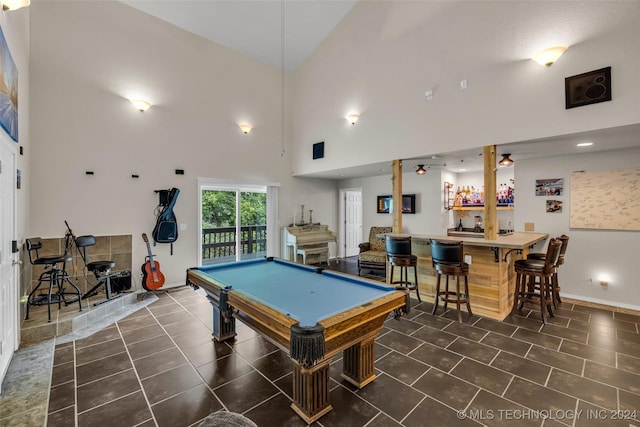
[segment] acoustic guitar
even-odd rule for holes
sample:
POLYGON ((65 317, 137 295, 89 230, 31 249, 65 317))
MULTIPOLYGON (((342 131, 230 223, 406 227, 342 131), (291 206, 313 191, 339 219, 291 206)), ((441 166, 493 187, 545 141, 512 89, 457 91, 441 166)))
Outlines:
POLYGON ((142 284, 143 288, 148 291, 152 291, 163 286, 165 279, 164 275, 160 271, 160 266, 158 262, 154 260, 149 241, 145 232, 142 237, 146 244, 148 253, 147 261, 142 266, 143 279, 142 284))

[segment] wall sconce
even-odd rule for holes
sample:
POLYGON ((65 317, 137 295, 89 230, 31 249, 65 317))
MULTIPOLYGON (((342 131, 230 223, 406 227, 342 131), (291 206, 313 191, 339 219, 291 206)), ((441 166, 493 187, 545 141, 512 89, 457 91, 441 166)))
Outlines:
POLYGON ((143 112, 150 108, 153 105, 149 102, 144 100, 138 99, 132 99, 130 100, 137 109, 141 112, 143 112))
POLYGON ((564 46, 556 46, 544 50, 534 55, 532 59, 540 64, 548 67, 552 65, 568 48, 564 46))
POLYGON ((3 11, 7 11, 11 10, 11 11, 19 9, 23 7, 26 7, 30 5, 30 0, 3 0, 2 3, 2 7, 3 11))
POLYGON ((359 118, 359 114, 350 114, 346 116, 346 119, 353 125, 357 122, 359 118))
POLYGON ((424 164, 418 164, 417 167, 416 171, 415 171, 417 175, 422 175, 426 174, 427 170, 424 168, 424 164))
POLYGON ((511 153, 509 153, 502 154, 503 158, 498 162, 499 167, 511 167, 514 165, 514 161, 513 160, 509 158, 510 154, 511 153))
POLYGON ((253 126, 249 124, 240 124, 238 125, 244 134, 248 134, 251 130, 253 126))
POLYGON ((601 286, 606 287, 608 286, 610 280, 608 275, 603 274, 598 277, 599 282, 601 286))

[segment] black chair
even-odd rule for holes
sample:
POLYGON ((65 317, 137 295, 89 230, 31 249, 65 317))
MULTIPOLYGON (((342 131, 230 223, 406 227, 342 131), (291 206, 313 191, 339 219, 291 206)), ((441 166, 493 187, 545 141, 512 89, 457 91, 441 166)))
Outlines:
POLYGON ((444 300, 444 310, 446 311, 449 302, 456 303, 458 321, 462 323, 462 316, 460 308, 460 304, 466 304, 469 315, 473 314, 471 308, 469 298, 468 278, 469 266, 464 260, 464 253, 463 242, 448 242, 432 240, 431 244, 432 264, 437 273, 437 279, 434 303, 432 315, 436 313, 440 299, 444 300), (452 276, 456 278, 456 291, 449 291, 449 277, 452 276), (440 291, 441 276, 446 275, 445 290, 440 291), (464 277, 464 293, 460 289, 460 277, 464 277))
POLYGON ((417 268, 417 257, 411 253, 411 237, 403 237, 386 235, 385 243, 387 255, 387 260, 391 266, 390 273, 391 284, 397 284, 410 290, 415 290, 418 301, 421 301, 418 285, 417 268), (414 282, 410 284, 408 277, 408 268, 413 266, 414 272, 414 282), (393 281, 394 273, 394 267, 400 267, 400 281, 393 281))
POLYGON ((559 239, 553 238, 549 242, 544 261, 527 259, 515 261, 514 266, 516 273, 516 278, 513 311, 520 310, 523 308, 525 302, 534 298, 539 298, 540 302, 540 313, 543 324, 546 323, 544 309, 546 308, 550 317, 555 317, 551 308, 553 296, 552 284, 553 276, 556 272, 562 243, 559 239))
MULTIPOLYGON (((561 303, 560 294, 560 288, 558 279, 557 268, 552 277, 552 301, 555 308, 556 303, 561 303)), ((560 252, 557 264, 557 267, 559 267, 564 264, 564 258, 568 245, 569 240, 569 236, 564 234, 556 238, 561 241, 561 245, 560 252)), ((526 256, 528 260, 535 260, 544 261, 547 253, 530 253, 526 256)))
POLYGON ((65 253, 60 255, 46 256, 40 256, 39 251, 42 247, 42 241, 40 237, 26 239, 26 248, 29 254, 30 263, 35 266, 38 265, 45 267, 40 275, 36 286, 29 294, 26 304, 26 311, 25 320, 29 320, 29 309, 31 305, 41 305, 45 304, 43 297, 39 298, 34 295, 43 283, 48 283, 48 289, 46 301, 48 308, 48 322, 51 322, 51 302, 58 303, 59 310, 63 301, 66 306, 78 300, 79 305, 79 311, 82 311, 81 294, 80 290, 76 284, 72 282, 66 270, 66 264, 72 261, 72 256, 68 253, 69 245, 65 244, 65 253), (66 292, 64 288, 65 282, 69 283, 75 290, 75 292, 66 292), (67 295, 76 295, 73 299, 67 301, 67 295), (56 289, 54 293, 54 286, 56 289))
POLYGON ((98 288, 103 285, 105 286, 106 299, 101 301, 95 302, 94 305, 98 305, 121 296, 122 295, 113 295, 111 284, 111 271, 115 266, 115 261, 106 260, 90 261, 87 247, 96 245, 96 238, 92 235, 86 235, 77 237, 76 236, 75 243, 80 251, 87 270, 94 274, 97 281, 97 283, 81 297, 84 299, 88 298, 98 293, 98 288))

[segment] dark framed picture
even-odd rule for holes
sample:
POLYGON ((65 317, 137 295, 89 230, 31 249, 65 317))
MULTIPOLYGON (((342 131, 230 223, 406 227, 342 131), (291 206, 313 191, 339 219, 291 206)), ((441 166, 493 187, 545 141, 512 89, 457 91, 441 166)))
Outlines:
MULTIPOLYGON (((416 214, 416 195, 414 194, 402 195, 402 214, 416 214)), ((377 213, 381 213, 386 214, 391 213, 392 209, 392 195, 378 195, 377 198, 377 213)))
POLYGON ((324 142, 313 143, 313 159, 319 159, 324 157, 324 142))
POLYGON ((611 81, 611 67, 607 67, 601 69, 565 78, 565 91, 566 109, 612 100, 611 81))

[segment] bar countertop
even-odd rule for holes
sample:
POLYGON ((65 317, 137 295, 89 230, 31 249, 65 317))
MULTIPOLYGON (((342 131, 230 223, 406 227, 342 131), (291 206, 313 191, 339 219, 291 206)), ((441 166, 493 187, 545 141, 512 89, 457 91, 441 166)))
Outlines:
POLYGON ((414 234, 400 233, 385 233, 394 236, 409 236, 413 239, 418 240, 430 240, 432 239, 436 240, 457 242, 460 241, 464 242, 464 245, 519 249, 523 249, 531 246, 548 238, 548 234, 544 233, 528 232, 514 232, 507 235, 500 235, 494 240, 477 237, 467 237, 439 235, 414 234))

